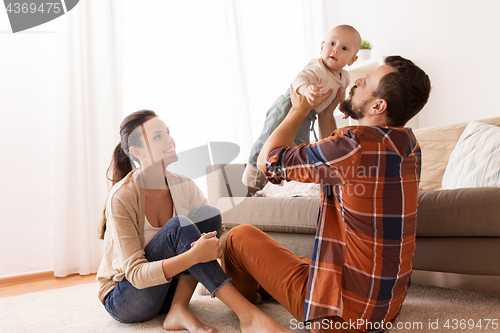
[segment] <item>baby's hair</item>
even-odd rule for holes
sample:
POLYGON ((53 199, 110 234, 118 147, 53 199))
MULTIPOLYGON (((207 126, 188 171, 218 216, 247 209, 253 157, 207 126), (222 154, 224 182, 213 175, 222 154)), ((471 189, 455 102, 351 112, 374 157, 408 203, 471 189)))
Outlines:
POLYGON ((334 28, 334 29, 338 29, 337 28, 349 31, 353 33, 357 36, 357 40, 355 46, 356 53, 359 51, 362 39, 358 31, 353 27, 349 25, 345 25, 339 25, 334 28))

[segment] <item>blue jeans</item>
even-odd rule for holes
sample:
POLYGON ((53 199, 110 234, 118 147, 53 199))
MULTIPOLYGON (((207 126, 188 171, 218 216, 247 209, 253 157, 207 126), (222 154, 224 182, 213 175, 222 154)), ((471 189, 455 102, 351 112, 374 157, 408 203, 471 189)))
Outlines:
MULTIPOLYGON (((256 166, 257 158, 264 144, 272 133, 285 118, 292 107, 290 96, 290 89, 287 89, 286 93, 278 98, 267 112, 264 127, 258 139, 252 146, 248 161, 252 166, 256 166)), ((316 119, 317 112, 313 109, 304 120, 299 129, 294 139, 293 145, 297 146, 301 144, 310 144, 309 136, 309 132, 314 130, 312 128, 316 119)), ((315 133, 315 138, 317 139, 315 133)))
MULTIPOLYGON (((179 274, 169 283, 142 289, 138 289, 125 279, 119 282, 111 292, 104 298, 104 305, 109 314, 118 321, 126 323, 142 322, 150 320, 159 314, 168 312, 172 302, 179 274)), ((169 220, 158 232, 145 249, 145 258, 151 262, 170 258, 185 252, 191 248, 191 243, 199 239, 201 233, 216 231, 218 236, 221 229, 221 217, 218 209, 210 206, 201 206, 190 219, 184 216, 177 216, 169 220)), ((212 295, 221 287, 230 280, 216 260, 210 262, 196 264, 179 275, 192 275, 208 289, 212 295)))

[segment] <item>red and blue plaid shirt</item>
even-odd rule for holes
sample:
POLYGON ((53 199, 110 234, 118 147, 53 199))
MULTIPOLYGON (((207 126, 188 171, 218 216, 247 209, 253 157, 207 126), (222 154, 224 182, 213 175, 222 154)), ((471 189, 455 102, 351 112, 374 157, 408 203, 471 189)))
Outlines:
POLYGON ((314 144, 275 149, 270 153, 266 164, 268 180, 276 184, 285 179, 322 184, 321 205, 307 287, 303 320, 307 321, 333 316, 340 316, 346 321, 361 324, 357 329, 372 331, 383 331, 384 323, 391 322, 396 318, 408 290, 415 247, 417 202, 421 165, 420 147, 411 129, 362 126, 351 126, 334 131, 330 137, 314 144))

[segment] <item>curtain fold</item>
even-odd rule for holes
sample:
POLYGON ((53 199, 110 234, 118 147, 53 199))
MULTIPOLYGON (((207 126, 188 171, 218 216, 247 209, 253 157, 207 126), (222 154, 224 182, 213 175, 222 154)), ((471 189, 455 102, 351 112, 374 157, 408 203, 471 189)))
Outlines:
MULTIPOLYGON (((225 0, 226 13, 230 62, 230 82, 234 83, 233 93, 231 94, 232 98, 233 108, 235 115, 234 127, 237 129, 236 134, 236 139, 240 146, 240 150, 247 156, 250 152, 253 143, 251 132, 252 132, 249 102, 249 90, 247 76, 247 67, 245 59, 244 34, 242 20, 242 15, 241 0, 225 0)), ((247 158, 243 158, 243 162, 247 162, 247 158)))
POLYGON ((97 271, 102 255, 102 245, 97 236, 97 231, 108 192, 108 184, 105 173, 111 159, 112 151, 119 141, 118 130, 123 114, 122 97, 122 64, 121 5, 120 1, 83 0, 61 20, 57 37, 58 73, 56 92, 57 108, 55 141, 56 180, 55 262, 54 267, 55 276, 64 276, 75 273, 89 274, 97 271))

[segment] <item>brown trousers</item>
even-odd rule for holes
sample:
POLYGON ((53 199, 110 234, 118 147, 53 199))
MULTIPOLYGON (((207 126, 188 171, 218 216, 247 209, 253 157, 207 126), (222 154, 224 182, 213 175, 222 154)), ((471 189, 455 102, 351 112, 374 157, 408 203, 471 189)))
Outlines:
MULTIPOLYGON (((309 269, 310 259, 296 256, 276 242, 262 231, 250 225, 241 225, 231 229, 226 238, 224 252, 225 271, 228 276, 233 278, 233 283, 243 296, 252 302, 256 299, 259 286, 263 289, 290 312, 298 321, 302 322, 309 269)), ((339 330, 323 329, 314 332, 360 332, 356 330, 339 330)), ((342 318, 338 317, 327 318, 334 322, 343 322, 342 318)))

